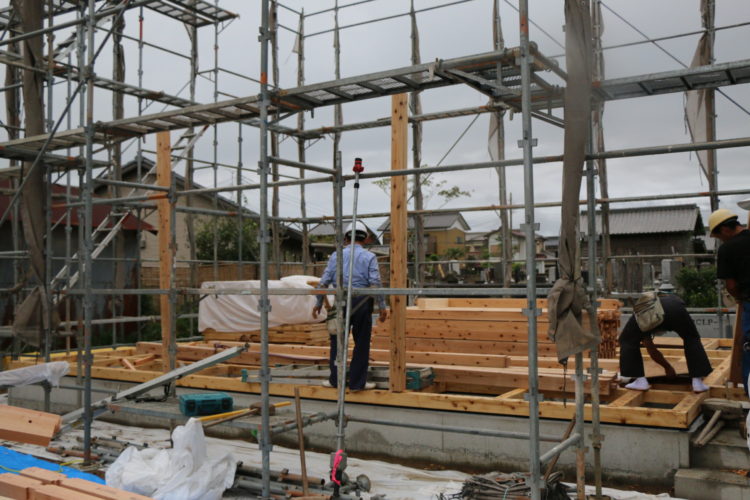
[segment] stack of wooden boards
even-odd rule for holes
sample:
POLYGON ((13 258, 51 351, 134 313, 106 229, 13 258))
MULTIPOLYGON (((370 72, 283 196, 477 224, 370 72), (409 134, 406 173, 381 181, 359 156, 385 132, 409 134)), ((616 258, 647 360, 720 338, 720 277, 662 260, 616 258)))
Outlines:
MULTIPOLYGON (((528 354, 528 320, 523 311, 527 304, 526 299, 419 298, 416 306, 406 308, 406 351, 452 352, 457 353, 523 355, 528 354)), ((603 299, 597 311, 598 324, 602 340, 599 352, 601 358, 615 358, 616 354, 620 304, 617 300, 603 299)), ((538 355, 552 357, 556 355, 555 346, 548 336, 549 322, 546 299, 538 299, 537 304, 541 314, 537 319, 538 343, 538 355)), ((390 328, 388 324, 378 324, 373 330, 373 347, 384 349, 389 347, 390 328)), ((589 321, 584 316, 584 326, 589 321)))
MULTIPOLYGON (((329 341, 329 336, 325 322, 318 323, 285 325, 269 328, 269 342, 277 344, 286 344, 327 345, 329 341)), ((203 332, 204 338, 209 341, 260 342, 260 331, 236 332, 218 332, 212 329, 208 329, 203 332)))
POLYGON ((6 405, 0 405, 0 439, 43 446, 47 446, 54 435, 59 431, 61 424, 61 417, 55 414, 6 405))
POLYGON ((69 478, 63 474, 56 472, 36 467, 30 467, 23 470, 18 474, 10 473, 0 474, 0 498, 7 498, 15 500, 149 500, 149 497, 114 488, 80 478, 69 478))

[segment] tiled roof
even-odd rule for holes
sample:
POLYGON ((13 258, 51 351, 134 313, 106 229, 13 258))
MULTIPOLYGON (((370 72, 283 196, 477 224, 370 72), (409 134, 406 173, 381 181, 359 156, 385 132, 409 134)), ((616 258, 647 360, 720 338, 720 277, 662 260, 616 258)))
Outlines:
MULTIPOLYGON (((687 232, 698 234, 704 234, 703 222, 697 205, 656 206, 639 207, 623 209, 611 209, 609 218, 611 235, 644 234, 687 232)), ((581 233, 585 235, 588 229, 587 215, 584 211, 581 216, 581 233)), ((601 213, 596 212, 596 232, 601 233, 601 213)))
MULTIPOLYGON (((433 230, 446 229, 452 226, 458 221, 465 231, 471 229, 463 217, 460 212, 445 212, 447 213, 429 214, 423 216, 423 224, 425 230, 433 230)), ((377 228, 380 231, 387 231, 390 227, 390 221, 387 220, 377 228)), ((413 229, 415 224, 413 215, 408 217, 408 228, 413 229)))

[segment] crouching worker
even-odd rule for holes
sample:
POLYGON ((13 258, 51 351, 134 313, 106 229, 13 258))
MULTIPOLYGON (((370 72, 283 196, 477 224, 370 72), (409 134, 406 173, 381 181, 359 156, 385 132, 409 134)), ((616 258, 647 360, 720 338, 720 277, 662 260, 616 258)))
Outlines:
POLYGON ((622 377, 636 378, 625 388, 644 391, 651 388, 645 376, 643 361, 640 348, 642 340, 652 359, 665 368, 667 376, 675 376, 675 371, 653 344, 652 339, 654 335, 672 331, 676 332, 682 339, 689 374, 692 378, 692 385, 694 392, 705 392, 710 388, 704 384, 702 379, 713 370, 703 347, 698 331, 682 300, 674 295, 656 297, 661 307, 660 315, 661 323, 654 327, 653 322, 638 321, 636 313, 631 316, 619 337, 620 349, 620 373, 622 377), (645 331, 640 324, 650 328, 645 331))

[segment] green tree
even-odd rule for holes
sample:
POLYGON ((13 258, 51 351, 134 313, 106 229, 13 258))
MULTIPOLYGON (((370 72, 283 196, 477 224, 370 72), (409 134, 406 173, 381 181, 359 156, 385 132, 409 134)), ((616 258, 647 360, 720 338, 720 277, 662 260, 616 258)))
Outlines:
POLYGON ((196 236, 196 242, 197 258, 203 260, 214 260, 214 235, 216 231, 217 247, 217 260, 228 261, 250 261, 257 260, 259 247, 257 239, 258 231, 256 221, 248 219, 243 219, 242 236, 242 254, 240 260, 240 244, 238 219, 234 218, 223 217, 215 220, 205 222, 201 224, 196 236))
POLYGON ((458 260, 465 256, 465 249, 454 247, 445 249, 444 256, 446 260, 450 260, 454 259, 458 260))
POLYGON ((716 284, 716 269, 712 266, 699 268, 689 267, 682 268, 676 277, 679 293, 688 307, 714 307, 717 305, 716 284))
MULTIPOLYGON (((424 204, 426 206, 429 201, 436 196, 442 199, 441 207, 453 200, 458 198, 471 196, 471 192, 462 190, 457 186, 445 187, 448 181, 444 180, 436 181, 432 178, 428 176, 424 176, 421 180, 421 184, 423 191, 424 204)), ((372 182, 390 197, 390 178, 384 178, 372 182)), ((414 197, 414 184, 413 177, 409 176, 407 180, 409 195, 408 202, 414 197)))

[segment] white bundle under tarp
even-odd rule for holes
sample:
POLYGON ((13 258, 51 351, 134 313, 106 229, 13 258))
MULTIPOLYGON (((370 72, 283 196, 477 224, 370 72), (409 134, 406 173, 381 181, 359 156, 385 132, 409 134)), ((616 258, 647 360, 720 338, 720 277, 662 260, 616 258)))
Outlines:
MULTIPOLYGON (((207 295, 200 300, 198 328, 202 332, 209 329, 219 332, 242 332, 260 330, 259 294, 212 294, 211 290, 260 290, 260 280, 250 281, 220 281, 204 282, 201 287, 207 295)), ((325 315, 318 315, 317 319, 312 317, 312 310, 316 302, 313 295, 270 295, 271 310, 268 314, 268 327, 274 327, 286 324, 298 324, 319 322, 325 319, 325 315)), ((287 288, 314 289, 306 282, 319 280, 313 276, 291 276, 276 280, 268 280, 269 289, 287 288)))
POLYGON ((219 500, 226 489, 232 486, 236 470, 236 461, 231 454, 227 453, 216 459, 209 459, 202 424, 199 420, 191 418, 184 426, 179 426, 172 432, 173 448, 169 449, 147 448, 140 450, 134 447, 128 447, 106 471, 106 485, 151 497, 157 500, 219 500))
POLYGON ((62 361, 57 362, 41 363, 36 365, 9 370, 0 372, 0 387, 17 387, 46 381, 55 387, 59 386, 60 379, 69 372, 69 366, 68 362, 62 361))

